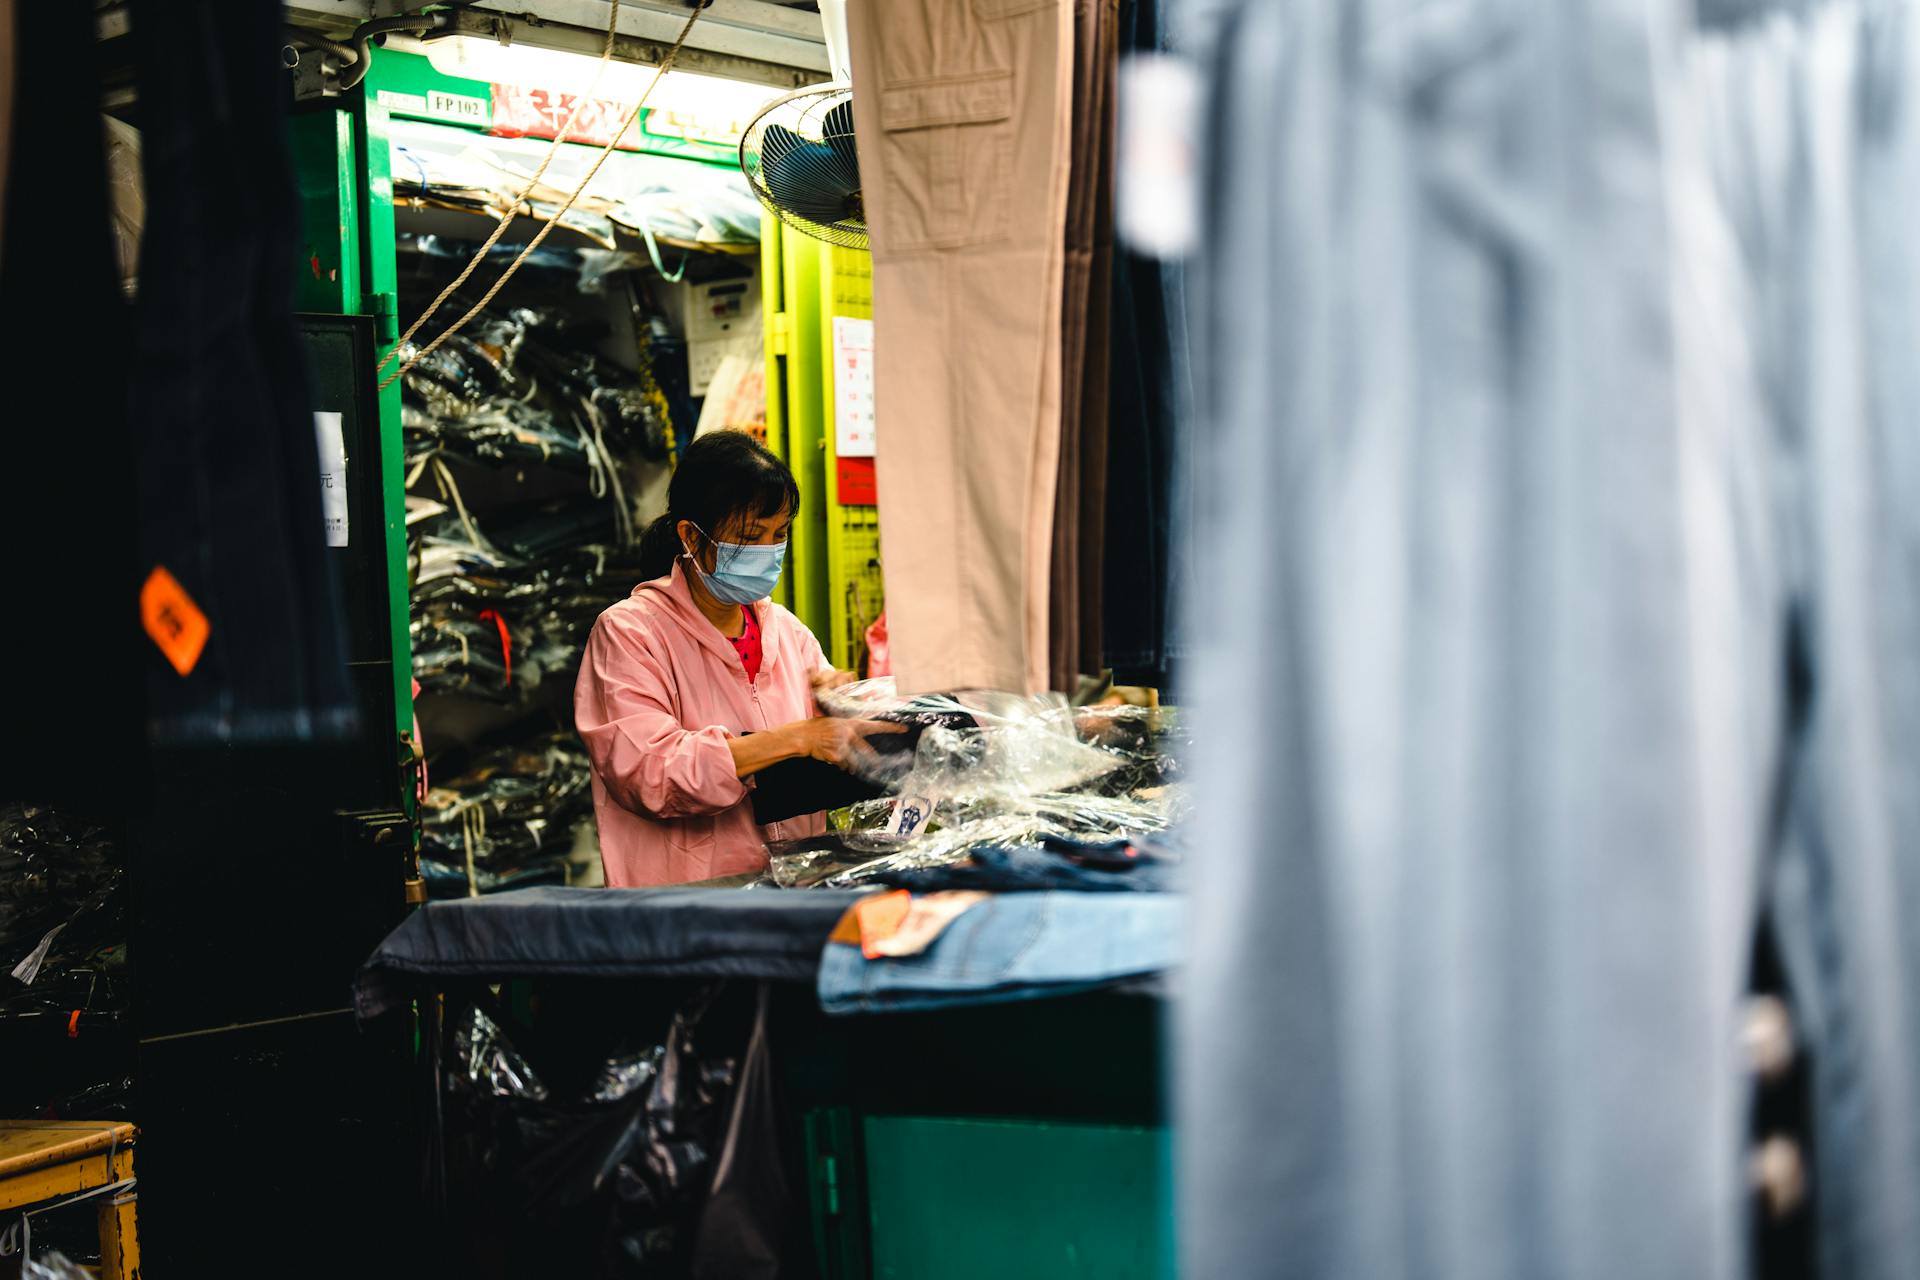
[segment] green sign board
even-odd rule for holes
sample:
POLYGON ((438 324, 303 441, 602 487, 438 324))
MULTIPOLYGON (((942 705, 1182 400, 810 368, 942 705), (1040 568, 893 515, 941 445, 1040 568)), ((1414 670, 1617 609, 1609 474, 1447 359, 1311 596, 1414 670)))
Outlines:
MULTIPOLYGON (((368 93, 393 116, 470 128, 483 133, 496 131, 496 87, 489 82, 444 75, 423 55, 377 49, 366 83, 368 93)), ((636 131, 641 152, 726 166, 738 163, 735 143, 688 138, 666 114, 650 108, 642 112, 636 131)), ((517 128, 513 136, 540 136, 517 128)), ((525 92, 501 87, 499 91, 510 94, 525 92)))

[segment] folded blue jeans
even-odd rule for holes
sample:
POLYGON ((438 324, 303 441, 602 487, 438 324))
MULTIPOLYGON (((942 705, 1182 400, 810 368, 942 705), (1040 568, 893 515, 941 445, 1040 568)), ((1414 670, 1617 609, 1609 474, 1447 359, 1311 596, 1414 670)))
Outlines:
POLYGON ((997 895, 961 915, 919 956, 866 960, 858 946, 828 942, 821 960, 818 989, 823 1009, 833 1014, 923 1010, 970 1004, 996 1003, 1076 993, 1172 968, 1178 957, 1182 918, 1181 899, 1173 894, 1044 892, 997 895))

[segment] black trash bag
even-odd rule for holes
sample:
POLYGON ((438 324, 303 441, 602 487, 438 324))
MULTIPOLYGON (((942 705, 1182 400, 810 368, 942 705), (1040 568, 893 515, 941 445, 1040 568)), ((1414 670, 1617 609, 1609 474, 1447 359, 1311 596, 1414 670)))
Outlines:
POLYGON ((779 1099, 771 1046, 768 986, 758 986, 753 1031, 740 1065, 724 1136, 715 1157, 712 1178, 698 1230, 691 1273, 693 1280, 805 1280, 817 1274, 801 1192, 783 1140, 786 1112, 779 1099))
MULTIPOLYGON (((496 1021, 479 1004, 459 1015, 445 1078, 451 1241, 466 1249, 469 1275, 681 1278, 689 1273, 700 1215, 745 1039, 716 1008, 720 986, 698 988, 675 1013, 658 1043, 623 1044, 583 1072, 578 1044, 542 1060, 540 1069, 518 1051, 496 1021)), ((597 1017, 599 1029, 608 1026, 606 1005, 585 1002, 558 1021, 597 1017)))

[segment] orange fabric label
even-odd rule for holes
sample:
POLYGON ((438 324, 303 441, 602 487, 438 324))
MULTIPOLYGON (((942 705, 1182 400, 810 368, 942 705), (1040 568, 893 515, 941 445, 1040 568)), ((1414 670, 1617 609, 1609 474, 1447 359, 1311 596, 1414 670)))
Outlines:
POLYGON ((164 567, 156 566, 142 587, 140 599, 142 623, 147 633, 178 673, 184 677, 193 670, 204 649, 210 630, 208 619, 185 590, 164 567))
POLYGON ((857 946, 860 942, 860 932, 857 902, 844 913, 829 938, 830 942, 857 946))
POLYGON ((860 938, 863 954, 868 959, 877 959, 880 953, 875 949, 881 942, 897 933, 908 914, 911 904, 911 894, 905 889, 866 897, 854 905, 854 911, 859 922, 860 938))

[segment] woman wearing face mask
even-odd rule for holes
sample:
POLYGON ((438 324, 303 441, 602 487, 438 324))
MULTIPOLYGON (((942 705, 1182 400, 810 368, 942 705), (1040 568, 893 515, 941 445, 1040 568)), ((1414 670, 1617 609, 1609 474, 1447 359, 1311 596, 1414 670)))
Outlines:
POLYGON ((814 690, 852 678, 830 668, 815 637, 788 611, 766 600, 778 582, 800 493, 791 474, 780 460, 744 433, 720 432, 698 438, 683 454, 670 484, 667 513, 646 530, 640 552, 649 579, 599 617, 589 640, 575 692, 576 724, 591 757, 596 818, 608 886, 682 883, 756 871, 766 867, 765 841, 819 834, 825 819, 817 814, 762 828, 754 820, 749 794, 754 773, 785 760, 807 757, 845 766, 872 733, 899 732, 901 726, 818 717, 814 690))

